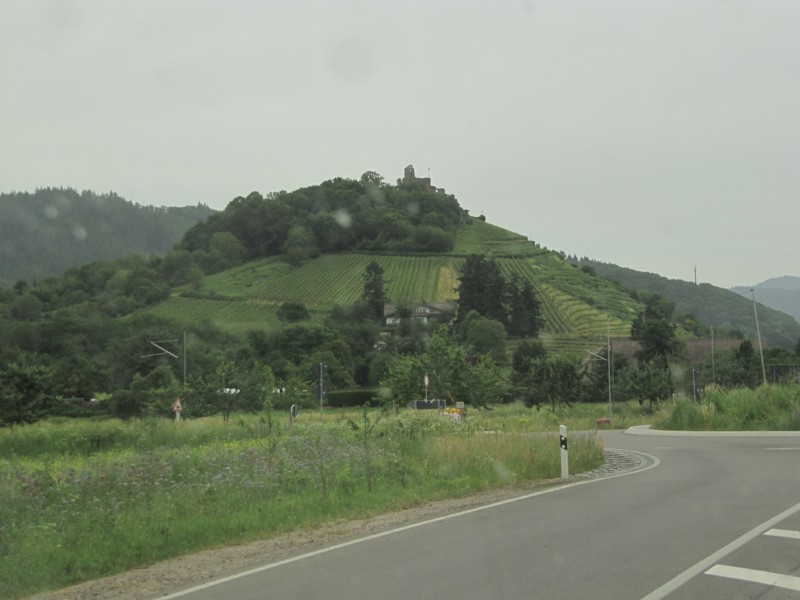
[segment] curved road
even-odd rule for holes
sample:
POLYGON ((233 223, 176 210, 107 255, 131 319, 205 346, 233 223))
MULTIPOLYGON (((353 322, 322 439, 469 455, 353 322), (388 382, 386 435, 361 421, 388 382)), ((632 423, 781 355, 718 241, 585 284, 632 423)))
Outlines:
POLYGON ((289 559, 159 598, 188 600, 288 598, 396 599, 577 598, 607 599, 708 598, 800 598, 800 434, 720 435, 686 435, 638 430, 602 432, 606 447, 640 453, 643 465, 639 470, 605 478, 581 479, 501 503, 394 530, 289 559))

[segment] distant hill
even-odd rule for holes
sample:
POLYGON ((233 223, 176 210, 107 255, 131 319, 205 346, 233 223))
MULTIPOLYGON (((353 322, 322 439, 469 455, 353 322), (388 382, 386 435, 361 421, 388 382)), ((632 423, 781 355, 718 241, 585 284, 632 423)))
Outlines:
MULTIPOLYGON (((374 198, 369 183, 338 179, 292 192, 235 199, 220 213, 203 206, 179 208, 141 207, 115 195, 47 188, 32 194, 0 194, 0 277, 6 286, 18 280, 42 278, 99 260, 109 261, 136 253, 165 253, 175 247, 183 260, 207 260, 228 247, 240 257, 232 269, 222 266, 173 289, 166 301, 141 309, 187 325, 208 321, 228 331, 241 333, 284 327, 275 313, 283 302, 303 302, 315 320, 322 320, 334 307, 353 303, 359 299, 365 265, 376 259, 386 273, 387 293, 392 302, 408 305, 457 299, 458 274, 466 257, 473 253, 495 258, 505 276, 516 275, 531 282, 540 296, 545 324, 542 337, 549 350, 583 353, 595 342, 603 344, 606 337, 628 338, 631 325, 642 305, 635 293, 644 289, 676 302, 676 317, 690 314, 722 335, 756 336, 752 302, 736 293, 706 284, 698 285, 585 259, 567 259, 563 253, 544 248, 521 235, 465 215, 453 196, 381 186, 374 198), (301 223, 303 245, 286 243, 301 223), (295 257, 282 252, 289 246, 304 251, 295 257), (340 214, 346 208, 352 219, 344 220, 340 214), (436 247, 447 241, 445 250, 436 247)), ((800 338, 800 322, 765 305, 758 307, 763 343, 792 349, 800 338)), ((686 325, 679 333, 684 338, 708 336, 689 319, 678 319, 686 325)))
MULTIPOLYGON (((761 303, 771 308, 784 312, 800 322, 800 277, 790 276, 775 277, 753 286, 757 302, 761 303)), ((730 290, 752 300, 751 288, 746 286, 736 286, 730 290)))
MULTIPOLYGON (((598 275, 617 281, 626 288, 633 290, 642 290, 657 293, 676 304, 675 316, 690 314, 709 326, 730 332, 739 331, 747 338, 756 339, 757 334, 752 301, 748 287, 746 297, 732 291, 706 284, 696 284, 680 280, 671 280, 656 274, 637 271, 612 264, 583 259, 576 263, 592 267, 598 275)), ((765 345, 794 348, 800 338, 800 323, 790 315, 770 307, 759 289, 757 295, 759 324, 762 340, 765 345)))
POLYGON ((164 254, 174 246, 193 225, 206 219, 216 212, 206 206, 157 208, 135 204, 115 194, 98 194, 88 191, 79 193, 75 190, 47 188, 30 193, 0 193, 0 286, 6 287, 20 280, 30 281, 60 274, 68 269, 99 260, 110 261, 136 253, 151 254, 164 254))

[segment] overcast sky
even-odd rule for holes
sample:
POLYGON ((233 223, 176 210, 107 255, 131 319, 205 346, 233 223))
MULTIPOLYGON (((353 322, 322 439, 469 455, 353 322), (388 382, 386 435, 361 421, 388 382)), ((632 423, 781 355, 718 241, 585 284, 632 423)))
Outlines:
POLYGON ((113 192, 145 206, 206 204, 219 210, 238 195, 296 189, 339 176, 355 178, 372 169, 394 183, 408 163, 452 194, 472 213, 556 250, 686 280, 711 283, 723 287, 754 284, 777 275, 800 275, 800 2, 793 0, 437 0, 392 2, 377 0, 0 0, 0 192, 29 191, 50 185, 113 192))

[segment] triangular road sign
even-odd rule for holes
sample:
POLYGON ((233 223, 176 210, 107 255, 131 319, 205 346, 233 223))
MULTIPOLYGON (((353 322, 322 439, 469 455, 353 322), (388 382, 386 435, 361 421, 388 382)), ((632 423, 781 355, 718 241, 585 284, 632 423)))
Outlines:
POLYGON ((172 408, 173 412, 183 412, 183 408, 181 403, 180 398, 177 398, 172 408))

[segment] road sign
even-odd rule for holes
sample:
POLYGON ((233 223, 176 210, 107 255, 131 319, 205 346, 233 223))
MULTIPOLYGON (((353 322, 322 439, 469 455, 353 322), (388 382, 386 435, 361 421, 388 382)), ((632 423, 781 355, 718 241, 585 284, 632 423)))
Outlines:
POLYGON ((172 407, 173 412, 178 413, 183 412, 182 402, 181 404, 180 398, 176 398, 176 400, 172 407))
POLYGON ((426 390, 428 389, 429 385, 429 377, 427 372, 425 372, 424 375, 424 386, 426 390))

